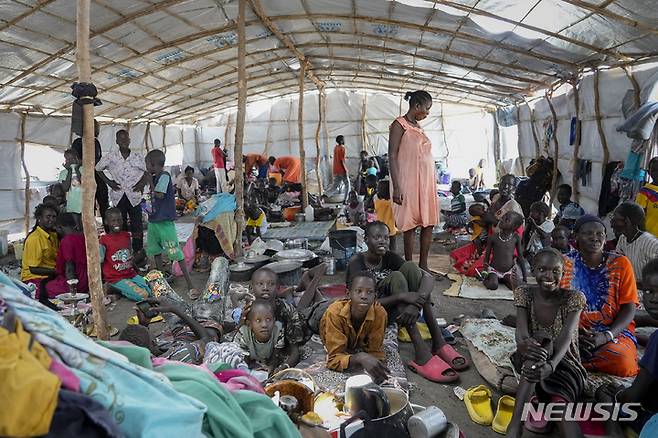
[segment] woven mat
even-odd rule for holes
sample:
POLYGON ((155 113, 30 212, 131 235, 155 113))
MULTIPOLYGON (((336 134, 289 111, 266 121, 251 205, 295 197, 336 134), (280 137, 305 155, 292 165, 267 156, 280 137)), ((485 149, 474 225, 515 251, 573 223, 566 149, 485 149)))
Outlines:
POLYGON ((513 292, 504 285, 501 284, 497 290, 490 290, 485 287, 482 282, 475 278, 466 276, 459 274, 448 274, 448 278, 453 282, 449 288, 442 293, 445 295, 455 297, 475 299, 484 299, 513 300, 513 292))

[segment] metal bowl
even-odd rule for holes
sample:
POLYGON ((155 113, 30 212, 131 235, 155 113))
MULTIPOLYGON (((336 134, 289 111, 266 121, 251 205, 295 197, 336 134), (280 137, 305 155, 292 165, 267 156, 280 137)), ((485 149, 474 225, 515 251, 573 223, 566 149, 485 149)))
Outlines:
POLYGON ((317 256, 311 251, 306 249, 296 248, 295 249, 291 249, 279 251, 274 257, 278 260, 292 260, 301 262, 309 260, 317 256))

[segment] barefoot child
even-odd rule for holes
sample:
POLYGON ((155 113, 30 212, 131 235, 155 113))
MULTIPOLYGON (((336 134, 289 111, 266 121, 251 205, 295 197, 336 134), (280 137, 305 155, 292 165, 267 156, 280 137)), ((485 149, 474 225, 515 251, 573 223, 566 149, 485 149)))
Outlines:
POLYGON ((383 341, 387 322, 386 310, 376 300, 376 283, 374 278, 371 274, 364 272, 355 272, 348 282, 348 298, 335 301, 330 305, 324 314, 320 323, 320 336, 327 352, 327 368, 337 371, 356 370, 362 369, 370 375, 375 382, 381 382, 387 379, 389 371, 383 361, 384 357, 383 341))
POLYGON ((487 240, 486 224, 483 218, 486 213, 485 205, 478 203, 476 204, 472 204, 469 208, 469 215, 471 216, 471 220, 467 225, 467 230, 469 230, 471 234, 471 241, 476 245, 476 254, 479 256, 484 248, 487 240))
POLYGON ((348 264, 346 278, 350 279, 356 272, 368 272, 375 277, 377 284, 378 301, 387 310, 389 323, 395 321, 409 333, 415 352, 414 360, 409 363, 410 368, 429 380, 445 383, 454 381, 459 377, 455 370, 462 370, 468 367, 466 359, 445 342, 435 318, 430 296, 435 281, 432 275, 422 270, 413 262, 405 261, 402 257, 388 249, 389 233, 387 226, 379 221, 368 224, 365 234, 368 251, 354 256, 348 264), (416 323, 419 318, 421 309, 431 335, 432 345, 430 349, 422 338, 416 323))
POLYGON ((46 284, 46 290, 50 298, 55 297, 60 294, 68 292, 74 293, 78 292, 83 293, 88 293, 87 263, 85 241, 84 235, 78 228, 74 214, 70 213, 60 213, 57 218, 55 226, 58 232, 62 237, 60 241, 56 259, 56 264, 55 269, 57 276, 46 284))
POLYGON ((273 302, 262 299, 255 299, 243 315, 243 323, 236 333, 233 342, 239 345, 243 352, 245 361, 250 369, 267 369, 270 376, 277 370, 291 367, 285 362, 286 352, 286 344, 284 331, 280 322, 275 320, 273 302))
POLYGON ((345 215, 348 222, 355 226, 364 226, 366 223, 366 217, 364 205, 363 201, 359 201, 357 193, 354 189, 348 193, 348 202, 345 208, 345 215))
POLYGON ((525 264, 523 257, 521 238, 515 231, 523 224, 523 216, 515 211, 509 211, 503 215, 498 224, 498 231, 488 238, 485 254, 484 263, 484 269, 486 276, 484 279, 484 285, 491 290, 498 290, 499 282, 503 282, 510 290, 514 290, 518 285, 518 276, 515 265, 518 264, 521 270, 523 282, 527 279, 525 264))
POLYGON ((147 171, 151 174, 153 187, 152 200, 152 210, 149 214, 149 221, 147 247, 147 256, 154 256, 157 269, 164 271, 162 255, 163 251, 171 262, 178 261, 181 270, 185 278, 191 299, 198 299, 199 293, 193 286, 184 259, 184 255, 180 248, 174 222, 176 218, 175 192, 169 172, 164 171, 165 155, 161 150, 152 150, 146 155, 145 160, 147 171))
POLYGON ((525 248, 525 257, 531 262, 533 256, 542 249, 550 246, 550 234, 555 227, 554 223, 548 219, 550 212, 548 205, 541 201, 537 201, 530 205, 529 216, 526 221, 526 227, 524 231, 523 240, 525 248))
POLYGON ((468 222, 468 218, 466 214, 466 203, 464 195, 462 193, 462 186, 460 182, 456 180, 452 182, 450 191, 453 196, 451 202, 451 210, 441 210, 441 212, 445 217, 445 221, 444 228, 445 230, 462 228, 466 226, 468 222))
POLYGON ((128 299, 135 301, 141 301, 151 296, 151 290, 144 278, 136 273, 133 264, 133 258, 130 232, 123 230, 123 220, 121 211, 113 206, 106 211, 104 222, 105 233, 100 238, 100 257, 102 261, 102 269, 103 279, 109 287, 116 290, 128 299))
MULTIPOLYGON (((539 402, 577 402, 582 392, 587 376, 580 359, 578 343, 578 325, 581 312, 586 304, 585 296, 578 291, 559 288, 563 273, 563 258, 557 250, 548 248, 538 252, 533 260, 533 271, 537 282, 536 286, 524 285, 514 291, 514 299, 517 310, 516 336, 517 350, 512 357, 512 363, 521 376, 517 391, 513 417, 507 431, 507 437, 521 437, 521 418, 524 406, 528 402, 535 391, 539 402)), ((581 436, 578 422, 562 421, 558 425, 562 437, 576 437, 581 436)), ((534 421, 528 420, 524 426, 535 432, 541 431, 533 429, 534 421)))

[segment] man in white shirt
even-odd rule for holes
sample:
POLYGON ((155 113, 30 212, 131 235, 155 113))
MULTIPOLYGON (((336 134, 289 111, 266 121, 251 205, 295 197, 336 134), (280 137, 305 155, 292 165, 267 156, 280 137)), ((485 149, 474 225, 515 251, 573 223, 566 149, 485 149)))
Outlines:
POLYGON ((632 265, 637 284, 642 284, 642 270, 647 263, 658 256, 658 239, 651 234, 645 231, 645 213, 641 206, 632 202, 624 202, 615 209, 611 222, 611 226, 616 232, 620 234, 616 248, 618 252, 626 256, 630 261, 632 265))
POLYGON ((150 179, 146 169, 144 155, 139 152, 131 151, 129 133, 125 130, 121 130, 116 133, 116 142, 119 148, 111 151, 102 157, 96 166, 99 175, 106 183, 110 189, 110 200, 114 206, 121 210, 125 230, 130 230, 132 235, 132 246, 135 253, 143 249, 143 227, 141 205, 144 188, 150 179), (128 227, 128 217, 130 221, 130 227, 128 227), (106 173, 110 174, 111 178, 106 173))

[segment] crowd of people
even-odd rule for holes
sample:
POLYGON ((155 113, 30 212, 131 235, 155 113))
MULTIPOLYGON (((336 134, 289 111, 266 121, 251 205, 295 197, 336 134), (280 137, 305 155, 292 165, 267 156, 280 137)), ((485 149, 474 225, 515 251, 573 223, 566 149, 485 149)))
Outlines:
MULTIPOLYGON (((470 361, 446 342, 431 295, 435 280, 427 264, 434 230, 442 214, 448 229, 466 229, 472 241, 452 253, 457 272, 480 278, 487 289, 509 288, 514 294, 517 353, 511 359, 520 379, 509 436, 521 436, 523 404, 530 401, 576 402, 582 399, 588 371, 636 379, 630 388, 599 388, 598 397, 642 403, 644 423, 658 411, 650 393, 658 378, 658 334, 641 340, 647 347, 642 360, 638 361, 636 325, 658 326, 658 253, 657 224, 658 158, 648 166, 652 181, 641 189, 636 202, 621 202, 613 212, 610 226, 616 237, 609 241, 605 223, 572 200, 572 188, 565 183, 557 188, 557 214, 541 200, 524 207, 516 200, 517 178, 510 174, 502 176, 487 202, 466 203, 459 180, 452 183, 450 210, 440 210, 430 140, 418 123, 429 115, 433 100, 426 91, 406 94, 410 109, 391 123, 388 154, 375 158, 362 151, 354 179, 350 177, 344 135, 337 136, 333 159, 334 184, 341 186, 347 222, 363 227, 368 250, 351 258, 345 276, 347 296, 331 303, 317 289, 327 267, 323 263, 305 273, 295 290, 297 299, 281 293, 277 274, 266 266, 253 273, 248 294, 223 296, 231 301, 231 322, 218 314, 192 315, 156 297, 144 273, 150 257, 158 270, 166 273, 163 257, 179 264, 190 299, 212 305, 212 298, 194 288, 176 233, 175 222, 181 212, 195 210, 205 189, 194 176, 194 168, 187 166, 176 181, 165 168, 165 152, 153 150, 144 155, 130 149, 130 134, 123 129, 116 133, 117 148, 103 155, 97 142, 96 155, 97 200, 105 232, 100 238, 102 271, 106 291, 150 306, 137 308, 138 326, 126 328, 121 338, 149 349, 156 356, 200 365, 210 358, 246 368, 263 370, 269 375, 299 363, 301 347, 315 334, 320 336, 327 352, 327 368, 341 372, 362 369, 380 383, 391 374, 385 365, 383 343, 386 326, 395 323, 407 331, 415 352, 409 368, 428 380, 443 383, 455 382, 470 361), (172 332, 173 342, 156 347, 148 332, 149 311, 179 315, 180 327, 172 332), (432 343, 426 344, 416 324, 423 317, 432 343), (395 252, 395 239, 403 233, 403 257, 395 252), (419 262, 412 262, 416 235, 420 237, 419 262), (148 214, 148 236, 144 245, 143 208, 148 214), (639 311, 641 296, 643 290, 644 310, 639 311), (536 282, 527 282, 532 273, 536 282)), ((36 224, 25 240, 20 280, 34 285, 34 298, 55 309, 49 299, 65 292, 88 292, 85 237, 81 231, 80 142, 64 153, 65 165, 49 196, 35 210, 36 224)), ((249 154, 242 157, 247 183, 261 182, 264 197, 255 200, 248 191, 245 207, 248 243, 263 235, 268 216, 260 205, 273 203, 282 193, 299 192, 302 166, 298 157, 249 154)), ((212 151, 216 194, 231 192, 227 152, 216 138, 212 151)), ((472 191, 485 190, 482 160, 469 174, 468 186, 472 191)), ((580 436, 573 423, 559 422, 561 436, 580 436)), ((546 429, 551 423, 535 418, 526 421, 525 428, 546 429)), ((649 420, 646 427, 658 428, 656 420, 649 420)))

